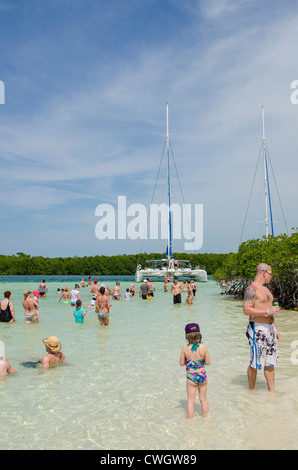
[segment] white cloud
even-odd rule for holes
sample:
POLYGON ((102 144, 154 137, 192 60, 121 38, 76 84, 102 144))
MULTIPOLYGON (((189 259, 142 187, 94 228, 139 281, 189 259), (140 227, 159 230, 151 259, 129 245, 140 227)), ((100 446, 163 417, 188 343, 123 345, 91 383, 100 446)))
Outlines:
MULTIPOLYGON (((186 200, 205 204, 206 229, 204 250, 217 251, 213 240, 218 229, 217 219, 222 222, 220 246, 224 252, 237 248, 245 209, 261 141, 261 105, 265 106, 267 140, 284 203, 292 215, 297 195, 295 180, 297 165, 295 142, 298 108, 290 103, 290 82, 298 78, 294 62, 298 17, 294 14, 275 17, 272 12, 265 25, 262 17, 243 26, 243 16, 253 11, 254 2, 227 1, 199 2, 204 22, 198 14, 189 31, 189 38, 178 41, 161 43, 159 47, 147 45, 140 48, 137 55, 130 53, 130 61, 121 55, 110 63, 90 62, 82 81, 77 80, 70 84, 67 93, 58 93, 56 88, 47 91, 48 95, 42 106, 33 106, 25 121, 23 115, 12 114, 0 125, 3 180, 14 184, 14 194, 6 200, 7 207, 22 206, 48 210, 58 204, 68 206, 72 199, 92 207, 105 200, 115 200, 124 191, 133 202, 144 202, 146 196, 150 200, 164 140, 159 134, 165 133, 165 104, 170 101, 170 132, 176 134, 171 139, 175 157, 186 200), (40 198, 36 202, 32 184, 40 198), (223 17, 226 21, 221 25, 218 20, 223 17), (75 184, 81 189, 76 193, 75 184)), ((35 52, 41 56, 43 51, 36 48, 35 52)))

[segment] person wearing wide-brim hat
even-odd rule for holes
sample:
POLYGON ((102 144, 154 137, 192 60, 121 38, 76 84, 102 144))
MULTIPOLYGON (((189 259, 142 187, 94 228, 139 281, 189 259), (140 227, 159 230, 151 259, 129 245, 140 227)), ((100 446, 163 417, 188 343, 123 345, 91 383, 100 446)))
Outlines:
POLYGON ((49 336, 49 337, 42 340, 46 347, 47 353, 48 354, 43 355, 41 364, 42 368, 43 369, 47 369, 56 365, 61 364, 66 362, 64 353, 61 352, 62 346, 57 337, 53 336, 49 336))

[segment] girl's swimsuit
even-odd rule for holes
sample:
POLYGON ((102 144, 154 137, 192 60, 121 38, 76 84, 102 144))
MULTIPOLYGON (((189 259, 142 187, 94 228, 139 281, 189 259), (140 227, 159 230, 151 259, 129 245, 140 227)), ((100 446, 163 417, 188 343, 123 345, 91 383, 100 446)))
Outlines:
MULTIPOLYGON (((185 361, 186 369, 187 375, 186 373, 186 378, 194 383, 198 385, 201 384, 205 383, 207 380, 207 376, 206 371, 204 367, 204 360, 199 360, 201 359, 196 360, 186 359, 185 361), (196 372, 191 372, 194 371, 196 372)), ((199 346, 198 342, 192 346, 191 350, 196 351, 199 346)))
POLYGON ((186 372, 187 370, 186 378, 196 384, 202 384, 206 382, 207 380, 207 376, 206 371, 204 367, 204 360, 187 360, 186 358, 186 372), (191 372, 192 370, 196 370, 196 372, 191 372))

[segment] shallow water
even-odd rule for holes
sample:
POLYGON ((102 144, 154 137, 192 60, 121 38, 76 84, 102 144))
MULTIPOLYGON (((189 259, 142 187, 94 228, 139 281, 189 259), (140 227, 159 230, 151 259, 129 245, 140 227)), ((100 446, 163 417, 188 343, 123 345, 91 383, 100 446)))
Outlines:
MULTIPOLYGON (((50 282, 47 299, 40 299, 40 324, 25 324, 21 303, 23 289, 35 289, 39 282, 14 282, 1 286, 0 297, 6 289, 11 290, 18 321, 13 324, 0 324, 0 338, 5 347, 5 354, 18 373, 0 380, 0 449, 70 449, 137 450, 142 449, 165 450, 228 449, 298 449, 298 366, 295 362, 295 350, 290 347, 297 338, 297 313, 284 311, 275 317, 281 336, 279 347, 280 359, 276 368, 276 388, 280 393, 273 395, 267 392, 265 379, 262 373, 258 374, 257 384, 258 394, 248 392, 246 372, 249 359, 249 350, 245 333, 247 320, 242 311, 242 303, 220 295, 220 289, 216 283, 199 284, 194 306, 172 305, 172 296, 163 292, 163 283, 155 283, 156 293, 153 299, 145 301, 137 297, 129 301, 112 302, 109 327, 100 326, 93 308, 89 308, 83 324, 74 323, 71 306, 58 303, 57 287, 65 287, 61 282, 50 282), (186 419, 185 369, 179 366, 180 351, 184 343, 184 325, 193 321, 198 322, 211 356, 211 365, 207 368, 208 380, 208 397, 210 412, 208 418, 202 418, 198 400, 194 420, 186 419), (42 372, 37 368, 23 367, 20 362, 39 360, 44 352, 44 346, 41 340, 50 335, 58 336, 68 364, 42 372)), ((80 291, 86 307, 90 304, 91 294, 86 286, 80 291)), ((121 281, 122 295, 131 283, 121 281)), ((116 284, 112 280, 108 285, 112 287, 116 284)))

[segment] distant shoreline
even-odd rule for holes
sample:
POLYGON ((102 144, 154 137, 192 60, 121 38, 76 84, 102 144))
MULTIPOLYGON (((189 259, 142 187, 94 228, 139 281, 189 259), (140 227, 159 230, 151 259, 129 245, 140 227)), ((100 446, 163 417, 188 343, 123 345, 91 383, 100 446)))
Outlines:
MULTIPOLYGON (((138 264, 145 266, 147 260, 158 259, 166 257, 164 253, 156 253, 132 255, 114 255, 110 256, 100 255, 79 257, 77 256, 64 258, 60 257, 52 258, 40 256, 33 256, 22 253, 18 253, 15 255, 0 255, 0 276, 38 276, 42 277, 53 276, 80 276, 84 277, 89 276, 134 276, 138 264)), ((205 253, 201 254, 173 253, 173 257, 179 259, 188 259, 193 266, 199 265, 207 271, 208 275, 212 275, 216 270, 224 264, 228 254, 205 253)))

